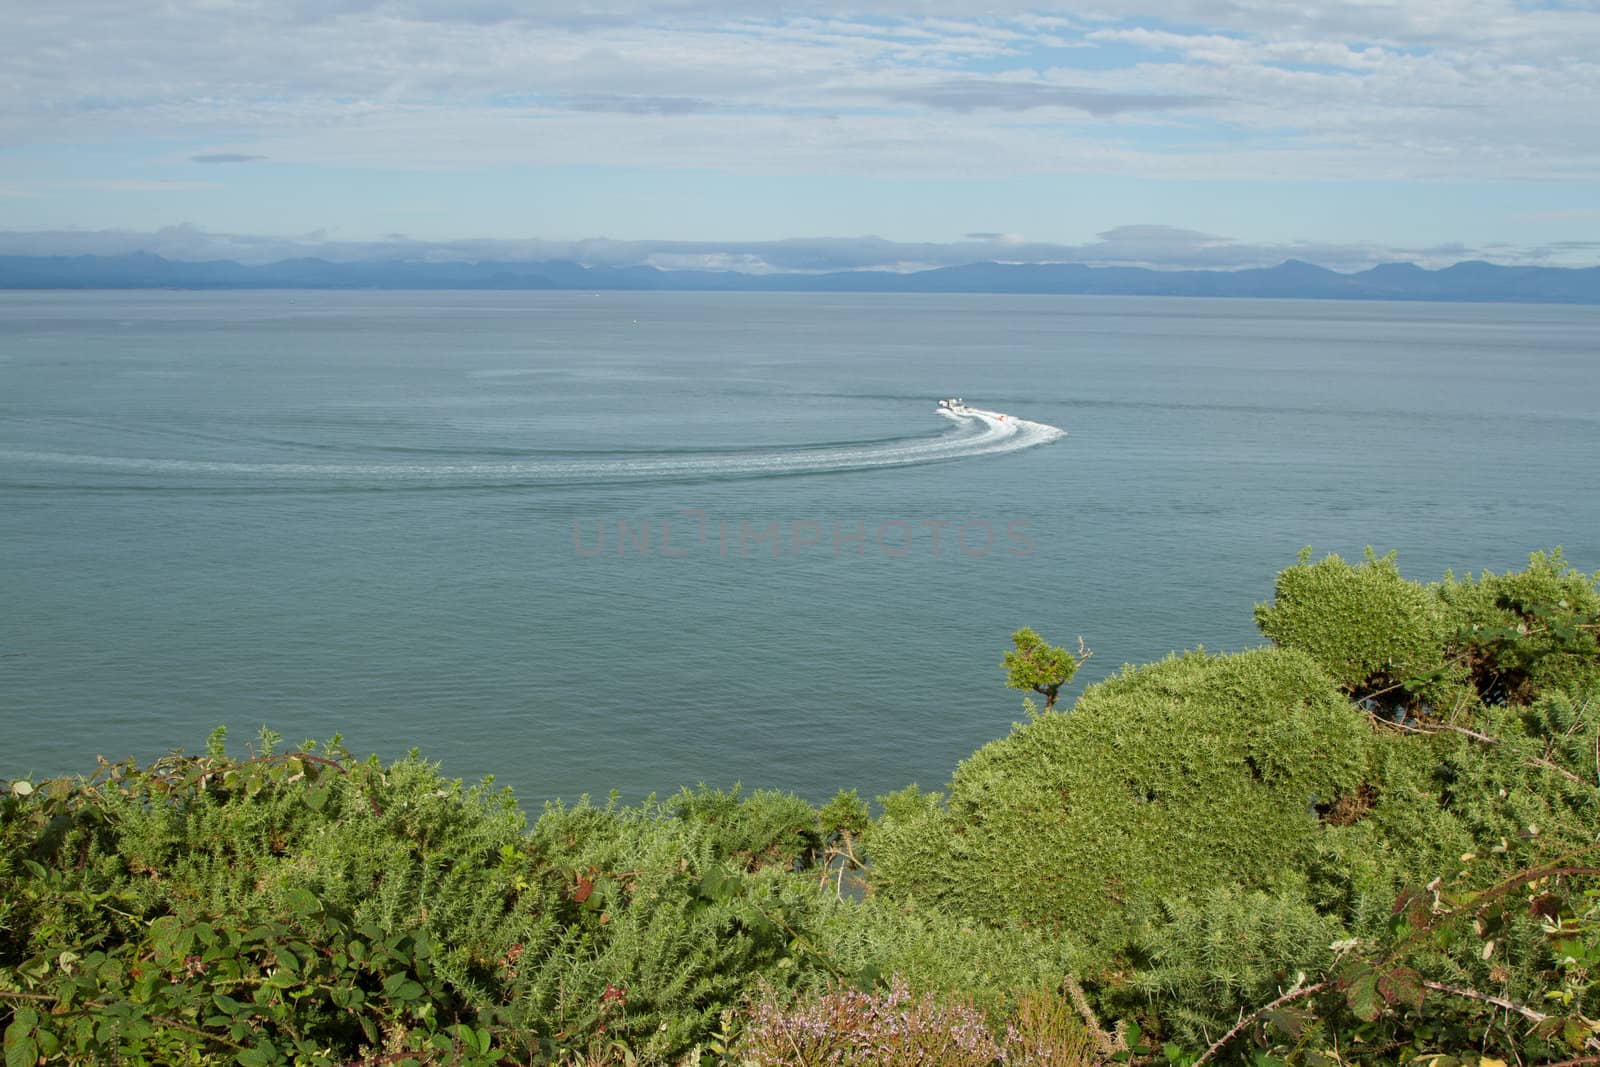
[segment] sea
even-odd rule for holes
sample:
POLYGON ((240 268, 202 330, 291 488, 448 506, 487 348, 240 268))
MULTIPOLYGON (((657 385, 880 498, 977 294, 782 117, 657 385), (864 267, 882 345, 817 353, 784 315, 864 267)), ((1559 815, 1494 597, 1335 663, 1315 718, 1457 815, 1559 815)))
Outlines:
POLYGON ((1298 553, 1393 553, 1414 579, 1524 566, 1529 552, 1561 546, 1574 566, 1600 570, 1600 509, 1593 466, 1600 451, 1600 307, 1005 295, 162 291, 0 293, 0 778, 89 773, 106 760, 200 750, 218 725, 241 755, 264 726, 293 743, 339 735, 352 752, 393 760, 415 748, 450 777, 511 787, 522 802, 668 796, 684 786, 788 790, 818 802, 848 788, 867 798, 910 785, 941 790, 959 761, 1025 718, 1022 694, 1006 688, 1001 657, 1019 626, 1092 654, 1062 701, 1109 673, 1186 649, 1241 650, 1261 644, 1251 612, 1298 553))

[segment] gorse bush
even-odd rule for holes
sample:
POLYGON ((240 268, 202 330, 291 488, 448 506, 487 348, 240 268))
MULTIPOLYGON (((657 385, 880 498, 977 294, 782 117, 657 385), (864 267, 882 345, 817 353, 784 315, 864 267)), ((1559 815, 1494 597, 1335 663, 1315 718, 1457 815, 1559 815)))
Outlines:
POLYGON ((1064 976, 1083 972, 1085 959, 1072 943, 1051 932, 1015 923, 999 924, 952 915, 934 908, 909 908, 879 893, 858 904, 846 900, 828 907, 819 921, 817 948, 845 974, 903 977, 918 991, 963 998, 991 1017, 1000 1018, 1015 1010, 1020 996, 1057 987, 1064 976))
POLYGON ((794 798, 762 793, 748 799, 705 793, 681 796, 667 805, 550 807, 533 830, 531 847, 566 876, 563 919, 553 951, 523 958, 515 988, 521 1019, 556 1026, 568 1037, 599 1026, 609 991, 626 990, 627 1018, 609 1021, 607 1030, 642 1054, 664 1056, 714 1031, 721 1011, 751 993, 759 980, 783 988, 831 979, 826 962, 814 949, 812 931, 826 902, 813 883, 790 874, 805 854, 781 851, 777 842, 808 843, 816 834, 793 836, 794 798), (696 810, 714 811, 715 818, 695 819, 696 810))
POLYGON ((1157 916, 1164 900, 1221 885, 1267 889, 1298 885, 1320 837, 1319 806, 1359 792, 1368 774, 1376 741, 1365 716, 1341 699, 1320 667, 1302 652, 1269 649, 1223 658, 1195 652, 1121 675, 1088 689, 1070 714, 1042 716, 975 754, 958 768, 947 803, 890 804, 874 838, 874 884, 881 892, 981 919, 1042 924, 1107 958, 1157 916))
POLYGON ((1161 1021, 1169 1036, 1199 1047, 1250 1009, 1271 999, 1301 976, 1324 973, 1337 959, 1333 946, 1347 935, 1340 920, 1319 910, 1298 892, 1240 892, 1218 887, 1194 898, 1177 898, 1165 902, 1159 919, 1144 928, 1130 955, 1143 963, 1127 982, 1110 986, 1107 999, 1118 1015, 1140 1017, 1153 1004, 1162 1005, 1161 1021))
POLYGON ((1401 576, 1393 555, 1379 558, 1369 550, 1366 560, 1354 567, 1333 554, 1314 564, 1307 548, 1296 565, 1281 572, 1276 579, 1273 602, 1256 606, 1255 619, 1261 632, 1280 646, 1302 650, 1316 660, 1336 683, 1351 691, 1388 689, 1437 668, 1443 662, 1447 620, 1438 596, 1401 576))
POLYGON ((822 845, 817 810, 797 796, 770 791, 758 791, 746 800, 737 786, 729 792, 703 787, 696 791, 683 790, 668 803, 667 810, 685 824, 715 827, 715 842, 721 853, 715 858, 754 872, 770 865, 789 870, 800 860, 812 860, 822 845))

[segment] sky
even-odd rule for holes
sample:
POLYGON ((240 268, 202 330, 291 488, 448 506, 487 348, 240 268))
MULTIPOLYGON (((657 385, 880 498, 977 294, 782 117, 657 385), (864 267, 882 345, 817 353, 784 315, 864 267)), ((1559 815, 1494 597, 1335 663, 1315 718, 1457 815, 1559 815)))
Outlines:
POLYGON ((156 0, 0 0, 0 255, 150 252, 181 259, 576 259, 582 262, 747 270, 912 269, 989 259, 1184 268, 1265 266, 1295 257, 1344 271, 1396 260, 1436 267, 1467 259, 1558 266, 1600 265, 1600 0, 1104 0, 1076 7, 910 2, 758 9, 709 0, 156 0))

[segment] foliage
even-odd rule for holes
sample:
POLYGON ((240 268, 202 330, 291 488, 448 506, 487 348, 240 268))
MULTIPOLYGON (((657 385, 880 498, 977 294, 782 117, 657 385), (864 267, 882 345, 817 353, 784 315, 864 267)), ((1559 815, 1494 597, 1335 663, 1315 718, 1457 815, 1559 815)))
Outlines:
POLYGON ((1600 575, 1588 576, 1570 567, 1560 551, 1533 554, 1526 571, 1458 580, 1448 576, 1438 591, 1454 625, 1454 639, 1480 693, 1493 702, 1527 702, 1537 693, 1560 689, 1571 693, 1595 689, 1600 679, 1600 593, 1596 587, 1600 575))
POLYGON ((1458 580, 1448 574, 1440 586, 1426 587, 1402 578, 1392 554, 1378 559, 1369 548, 1365 562, 1353 566, 1332 555, 1312 565, 1307 548, 1296 565, 1278 575, 1273 602, 1256 606, 1256 621, 1263 633, 1281 646, 1299 648, 1313 655, 1345 689, 1401 721, 1409 715, 1429 718, 1467 703, 1526 703, 1538 693, 1557 689, 1580 693, 1600 683, 1600 578, 1571 569, 1560 552, 1532 554, 1526 571, 1458 580))
POLYGON ((306 752, 237 762, 222 757, 166 758, 144 772, 129 764, 105 765, 89 783, 55 782, 0 802, 0 842, 20 862, 6 871, 5 896, 16 905, 0 948, 0 1000, 9 1010, 8 1053, 15 1063, 108 1061, 151 1064, 212 1062, 333 1064, 357 1053, 487 1064, 498 1058, 486 1011, 464 999, 424 922, 403 931, 361 914, 337 893, 319 894, 300 884, 290 868, 269 872, 266 857, 288 851, 304 825, 396 800, 373 767, 356 763, 335 746, 329 756, 306 752), (247 809, 246 829, 232 839, 234 817, 247 809))
POLYGON ((1537 1004, 1569 980, 1532 911, 1500 914, 1497 938, 1481 934, 1484 913, 1471 916, 1470 931, 1399 949, 1391 905, 1422 886, 1490 887, 1593 843, 1600 810, 1594 581, 1566 567, 1558 554, 1534 557, 1527 572, 1429 588, 1402 579, 1391 556, 1351 566, 1333 557, 1312 565, 1307 554, 1278 580, 1276 600, 1257 614, 1278 648, 1216 658, 1192 653, 1091 686, 1069 716, 1044 716, 981 750, 958 769, 948 799, 914 790, 888 797, 873 836, 874 888, 905 906, 1015 929, 1015 924, 1061 932, 1077 945, 1077 964, 1101 1010, 1139 1019, 1150 1039, 1196 1050, 1259 1006, 1294 997, 1266 1014, 1290 1027, 1257 1043, 1273 1055, 1309 1062, 1356 1044, 1429 1056, 1477 1046, 1512 1056, 1562 1052, 1542 1037, 1492 1029, 1502 1008, 1471 993, 1537 1004), (1350 989, 1384 1005, 1371 1019, 1355 1014, 1350 989), (1412 975, 1429 985, 1426 1017, 1412 1005, 1412 975))
POLYGON ((952 915, 930 907, 907 908, 879 893, 859 902, 843 901, 828 909, 817 927, 818 945, 845 973, 901 976, 917 991, 964 998, 989 1016, 1001 1017, 1016 1009, 1018 996, 1028 990, 1057 986, 1064 975, 1080 972, 1085 956, 1070 942, 1049 932, 1014 924, 998 925, 952 915))
POLYGON ((712 1031, 719 1011, 752 994, 758 983, 796 985, 835 977, 806 940, 826 900, 788 870, 808 862, 805 848, 820 835, 814 810, 789 796, 684 795, 667 806, 550 808, 531 830, 508 795, 447 781, 414 757, 387 767, 355 760, 339 746, 236 761, 221 753, 220 740, 205 757, 169 756, 149 768, 106 764, 93 779, 10 787, 0 805, 0 899, 6 901, 0 951, 0 1024, 13 1032, 13 1045, 57 1063, 120 1057, 123 1062, 336 1063, 363 1056, 407 1054, 421 1062, 496 1062, 500 1055, 586 1055, 620 1041, 639 1057, 664 1058, 712 1031))
POLYGON ((1593 845, 1582 853, 1518 871, 1507 877, 1484 883, 1479 872, 1464 869, 1446 885, 1442 879, 1404 891, 1395 902, 1386 932, 1376 941, 1351 940, 1334 946, 1343 956, 1319 981, 1307 983, 1302 973, 1291 990, 1246 1016, 1209 1046, 1196 1063, 1215 1057, 1232 1043, 1253 1046, 1276 1061, 1299 1063, 1344 1062, 1341 1047, 1396 1061, 1448 1065, 1532 1060, 1593 1062, 1600 1048, 1596 967, 1600 962, 1600 867, 1593 866, 1593 845), (1537 974, 1532 984, 1517 983, 1510 973, 1518 957, 1537 974), (1482 972, 1475 982, 1449 961, 1473 960, 1482 972))
MULTIPOLYGON (((568 877, 568 915, 555 950, 523 965, 516 992, 529 1019, 558 1020, 560 1034, 580 1034, 598 1027, 608 989, 626 990, 627 1017, 606 1024, 610 1033, 628 1042, 641 1056, 664 1057, 715 1031, 721 1011, 751 995, 760 981, 783 988, 841 977, 815 948, 813 926, 824 901, 811 880, 788 873, 803 858, 775 856, 763 843, 776 826, 786 835, 793 798, 759 793, 733 810, 727 822, 687 818, 681 797, 666 809, 650 803, 634 808, 551 805, 534 829, 531 846, 568 877), (767 857, 767 864, 749 872, 753 856, 767 857)), ((697 802, 728 815, 727 800, 706 794, 697 802)))
POLYGON ((1591 841, 1600 817, 1600 793, 1596 789, 1594 740, 1600 729, 1600 701, 1575 700, 1559 692, 1541 696, 1529 707, 1481 707, 1454 722, 1393 727, 1375 719, 1375 728, 1384 736, 1365 811, 1354 818, 1328 817, 1318 859, 1311 868, 1311 893, 1323 909, 1348 916, 1353 932, 1369 937, 1387 919, 1364 901, 1391 901, 1403 887, 1456 871, 1462 855, 1473 853, 1485 878, 1535 863, 1548 851, 1575 848, 1591 841))
POLYGON ((1052 710, 1059 696, 1060 688, 1071 680, 1080 665, 1080 659, 1064 648, 1049 645, 1031 628, 1024 627, 1011 635, 1015 650, 1005 652, 1001 664, 1007 671, 1007 685, 1011 688, 1032 691, 1046 697, 1046 711, 1052 710))
POLYGON ((883 893, 980 919, 1046 924, 1084 945, 1111 954, 1158 914, 1162 900, 1222 886, 1268 889, 1296 884, 1319 839, 1318 801, 1357 793, 1366 778, 1374 742, 1365 717, 1341 699, 1311 657, 1292 650, 1266 649, 1228 657, 1191 653, 1113 678, 1088 689, 1069 716, 1044 716, 985 747, 958 767, 947 805, 907 797, 888 802, 874 837, 875 886, 883 893))
POLYGON ((855 790, 841 791, 816 813, 821 837, 814 867, 819 871, 819 885, 826 887, 831 880, 835 894, 842 901, 848 894, 855 895, 865 890, 861 872, 865 870, 864 849, 869 840, 872 821, 870 811, 855 790))
MULTIPOLYGON (((1259 891, 1242 893, 1218 886, 1194 898, 1179 898, 1165 902, 1159 919, 1142 931, 1133 954, 1145 963, 1128 981, 1108 989, 1108 1000, 1118 1013, 1136 1016, 1159 1004, 1159 1025, 1170 1038, 1200 1047, 1254 1006, 1267 1002, 1305 974, 1323 974, 1335 961, 1334 945, 1346 936, 1340 919, 1320 912, 1302 895, 1291 890, 1274 895, 1259 891)), ((1146 1016, 1146 1027, 1156 1030, 1158 1021, 1146 1016)))
POLYGON ((1365 561, 1354 566, 1333 555, 1311 564, 1309 548, 1303 551, 1297 564, 1279 573, 1275 583, 1273 602, 1256 606, 1255 619, 1263 634, 1282 647, 1298 649, 1312 656, 1336 682, 1350 691, 1381 691, 1437 668, 1444 661, 1445 613, 1436 595, 1401 576, 1393 554, 1379 558, 1369 548, 1365 561))
POLYGON ((752 871, 775 865, 785 868, 793 866, 798 859, 813 857, 821 845, 816 809, 796 796, 772 791, 758 791, 745 801, 738 785, 728 792, 701 786, 697 791, 683 790, 671 800, 666 809, 684 824, 714 827, 719 861, 731 862, 752 871))
POLYGON ((1003 1063, 1033 1067, 1077 1067, 1098 1062, 1103 1058, 1127 1059, 1125 1042, 1104 1048, 1074 1012, 1066 997, 1056 993, 1030 992, 1020 998, 1014 1015, 1006 1024, 1003 1042, 1003 1063))

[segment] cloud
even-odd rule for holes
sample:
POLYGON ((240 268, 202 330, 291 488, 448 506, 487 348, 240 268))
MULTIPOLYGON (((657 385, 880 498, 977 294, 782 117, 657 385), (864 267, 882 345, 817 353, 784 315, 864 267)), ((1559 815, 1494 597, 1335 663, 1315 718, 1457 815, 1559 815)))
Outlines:
POLYGON ((229 164, 244 163, 268 159, 265 155, 234 153, 209 153, 189 156, 189 160, 194 163, 207 164, 229 164))
MULTIPOLYGON (((9 60, 0 87, 0 139, 12 146, 234 140, 300 166, 408 166, 427 143, 425 167, 460 170, 496 164, 696 168, 735 172, 963 176, 980 166, 1030 173, 1209 178, 1589 181, 1600 168, 1600 15, 1586 7, 1530 5, 1517 0, 1271 4, 1248 0, 1103 0, 1069 17, 1044 17, 1024 3, 990 3, 979 18, 957 1, 818 3, 807 16, 757 17, 731 0, 599 0, 579 5, 501 0, 290 0, 276 4, 176 0, 152 7, 94 0, 22 5, 7 21, 9 60)), ((193 157, 195 162, 249 162, 218 151, 193 157)))
POLYGON ((1096 116, 1112 116, 1134 111, 1162 111, 1196 107, 1216 102, 1216 98, 1167 94, 1113 92, 1099 89, 1009 81, 967 79, 944 81, 923 86, 886 91, 883 95, 888 99, 963 113, 983 110, 1024 111, 1038 108, 1057 107, 1083 111, 1096 116))
POLYGON ((78 187, 117 192, 178 192, 214 188, 215 182, 152 179, 94 179, 74 183, 78 187))
POLYGON ((897 242, 874 236, 740 241, 704 241, 489 239, 425 242, 396 235, 373 241, 339 241, 319 232, 296 237, 217 233, 186 225, 147 232, 112 230, 0 231, 0 255, 116 255, 145 252, 185 261, 228 259, 257 264, 310 256, 336 261, 482 262, 563 260, 604 267, 650 265, 665 269, 733 270, 751 273, 929 269, 985 261, 1012 263, 1081 263, 1093 266, 1135 266, 1162 269, 1236 269, 1273 266, 1287 259, 1300 259, 1340 271, 1356 271, 1387 262, 1408 262, 1433 268, 1475 258, 1507 264, 1569 263, 1600 246, 1600 242, 1574 241, 1527 247, 1451 244, 1405 248, 1369 243, 1309 242, 1261 243, 1159 224, 1115 226, 1082 245, 1027 241, 1013 234, 973 234, 954 242, 897 242))
POLYGON ((1571 222, 1600 221, 1600 207, 1575 209, 1524 212, 1520 212, 1515 215, 1518 220, 1544 222, 1571 222))
POLYGON ((608 112, 631 115, 688 115, 708 110, 711 105, 707 101, 688 97, 632 96, 598 93, 576 95, 566 98, 566 105, 580 111, 597 112, 608 112))
POLYGON ((1103 232, 1098 235, 1105 245, 1126 248, 1153 247, 1197 249, 1231 243, 1231 239, 1188 229, 1157 224, 1137 224, 1120 226, 1103 232))

